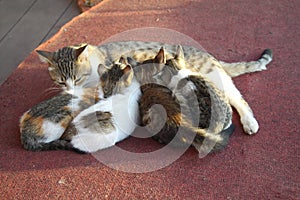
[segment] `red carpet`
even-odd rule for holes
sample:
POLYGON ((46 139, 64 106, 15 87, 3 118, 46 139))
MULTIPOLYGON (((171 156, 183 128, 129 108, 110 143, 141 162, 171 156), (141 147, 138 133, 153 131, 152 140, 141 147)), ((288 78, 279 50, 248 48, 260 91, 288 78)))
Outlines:
MULTIPOLYGON (((146 173, 127 173, 110 168, 98 161, 91 155, 84 155, 66 151, 28 152, 21 147, 18 121, 21 114, 37 103, 54 95, 45 93, 52 83, 47 73, 47 65, 41 64, 36 53, 30 54, 19 66, 5 83, 0 86, 0 111, 1 115, 0 140, 0 199, 158 199, 300 199, 300 169, 299 102, 299 87, 300 1, 275 1, 224 1, 220 0, 176 1, 106 0, 77 17, 65 26, 51 39, 38 48, 45 50, 55 50, 64 46, 85 42, 92 44, 99 44, 111 36, 133 28, 150 27, 168 28, 185 34, 197 41, 207 50, 221 60, 230 61, 250 60, 257 59, 264 48, 271 48, 274 53, 274 59, 267 71, 243 76, 234 79, 237 86, 251 106, 260 124, 259 134, 250 137, 244 134, 236 113, 234 113, 234 122, 237 127, 227 148, 220 152, 199 159, 195 150, 191 148, 172 164, 162 169, 146 173)), ((117 145, 126 150, 136 152, 149 152, 162 147, 150 139, 137 139, 132 137, 117 145)), ((185 42, 163 32, 160 38, 150 35, 127 35, 128 38, 153 40, 185 42)), ((115 159, 116 164, 134 170, 141 161, 133 160, 122 163, 115 159)), ((155 165, 159 163, 158 159, 145 162, 155 165)))

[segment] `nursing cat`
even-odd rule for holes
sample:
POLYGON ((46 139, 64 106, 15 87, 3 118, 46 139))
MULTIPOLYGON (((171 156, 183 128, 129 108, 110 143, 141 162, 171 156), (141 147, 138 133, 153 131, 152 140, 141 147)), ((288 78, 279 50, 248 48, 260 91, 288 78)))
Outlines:
MULTIPOLYGON (((225 96, 229 99, 230 104, 235 107, 241 118, 241 122, 246 133, 253 134, 257 132, 259 128, 258 123, 254 117, 253 113, 247 102, 243 98, 241 94, 234 84, 231 78, 247 73, 265 70, 267 65, 272 61, 272 52, 268 49, 264 51, 260 58, 256 61, 246 62, 228 63, 216 60, 213 56, 194 47, 183 46, 183 49, 185 62, 183 66, 187 69, 200 74, 205 78, 215 84, 218 89, 224 92, 225 96)), ((127 42, 115 42, 104 44, 100 46, 87 45, 85 49, 78 57, 74 66, 79 67, 89 68, 93 78, 82 83, 82 84, 97 85, 97 81, 99 78, 97 73, 98 65, 108 66, 122 55, 134 58, 137 62, 142 62, 148 59, 155 57, 157 49, 163 46, 165 47, 166 59, 173 58, 176 53, 176 45, 165 44, 156 42, 125 41, 127 42)), ((40 53, 42 60, 49 63, 49 74, 54 67, 50 67, 58 61, 47 55, 55 55, 62 50, 58 50, 57 52, 48 52, 46 56, 40 53)), ((74 87, 76 81, 75 77, 70 77, 65 80, 65 84, 74 87)), ((67 47, 71 49, 75 47, 67 47)), ((80 85, 75 86, 79 87, 80 85)))
POLYGON ((228 101, 220 91, 198 74, 194 75, 190 70, 187 75, 182 75, 183 71, 186 73, 186 69, 180 70, 179 64, 184 64, 184 56, 181 46, 178 46, 177 53, 173 59, 166 60, 163 48, 161 48, 155 58, 139 63, 134 69, 137 77, 141 84, 142 95, 139 103, 142 125, 146 127, 152 133, 157 133, 152 137, 161 142, 166 144, 170 143, 176 146, 181 146, 187 144, 193 144, 198 151, 205 149, 205 151, 216 150, 221 149, 227 145, 229 137, 233 131, 234 127, 231 123, 232 112, 231 107, 228 101), (202 144, 205 138, 211 141, 209 148, 206 143, 203 147, 202 144), (170 86, 170 84, 175 84, 175 86, 170 86))
MULTIPOLYGON (((199 73, 208 80, 215 84, 218 89, 224 92, 225 96, 229 99, 230 104, 237 110, 241 118, 241 122, 246 133, 251 134, 257 133, 259 126, 248 103, 243 98, 241 94, 234 84, 231 78, 242 74, 257 71, 265 70, 267 64, 271 62, 272 58, 272 53, 270 49, 265 50, 260 58, 256 61, 249 62, 227 63, 222 61, 220 62, 211 55, 196 48, 187 46, 183 46, 183 49, 185 61, 185 68, 197 73, 199 73)), ((127 42, 113 42, 99 46, 99 50, 108 52, 106 56, 109 60, 113 60, 120 55, 131 57, 140 62, 141 62, 155 56, 155 49, 159 49, 163 45, 166 52, 166 59, 172 58, 176 52, 176 45, 165 44, 156 42, 125 41, 127 42)))
POLYGON ((118 142, 128 137, 132 133, 139 122, 139 113, 138 100, 141 94, 140 89, 140 85, 136 80, 132 67, 127 62, 125 58, 121 57, 118 62, 115 62, 111 67, 107 68, 103 66, 99 65, 100 85, 103 91, 103 99, 94 105, 83 111, 72 121, 72 124, 78 133, 71 138, 71 143, 74 148, 86 153, 90 153, 113 146, 118 142))
POLYGON ((21 143, 25 149, 35 151, 43 150, 66 149, 73 148, 68 141, 73 133, 72 132, 64 133, 69 124, 78 113, 92 105, 99 100, 99 96, 97 88, 89 86, 98 84, 95 77, 94 78, 92 72, 94 61, 100 62, 94 56, 92 47, 85 44, 77 46, 69 47, 65 47, 53 53, 44 51, 37 51, 41 59, 49 63, 49 67, 48 68, 50 77, 63 91, 59 94, 34 106, 22 115, 20 121, 21 143))

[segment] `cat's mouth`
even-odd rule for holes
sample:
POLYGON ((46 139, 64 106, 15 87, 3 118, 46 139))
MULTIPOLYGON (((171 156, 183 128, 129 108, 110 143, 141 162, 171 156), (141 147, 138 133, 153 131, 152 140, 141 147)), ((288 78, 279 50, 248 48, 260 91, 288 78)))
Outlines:
POLYGON ((75 95, 79 93, 82 91, 82 88, 80 87, 73 86, 75 87, 66 87, 65 91, 70 94, 73 95, 77 96, 75 95))

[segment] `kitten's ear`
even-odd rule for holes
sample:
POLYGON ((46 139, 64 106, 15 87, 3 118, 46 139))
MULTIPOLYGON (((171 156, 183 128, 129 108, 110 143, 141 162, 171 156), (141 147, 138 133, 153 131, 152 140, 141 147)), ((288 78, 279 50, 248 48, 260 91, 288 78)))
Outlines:
POLYGON ((87 46, 87 44, 82 44, 78 49, 77 48, 75 52, 76 56, 76 59, 78 59, 78 58, 85 49, 87 46))
POLYGON ((131 57, 127 57, 127 63, 131 65, 132 66, 137 66, 138 64, 138 62, 132 58, 131 57))
POLYGON ((127 60, 128 59, 125 59, 122 55, 119 60, 120 65, 121 64, 128 65, 127 60))
POLYGON ((103 73, 104 73, 106 68, 103 64, 99 64, 98 67, 97 71, 100 77, 103 73))
POLYGON ((43 62, 52 64, 53 60, 54 52, 50 52, 46 51, 36 50, 37 53, 42 63, 43 62))
POLYGON ((130 65, 126 65, 125 69, 124 67, 123 70, 123 74, 124 74, 123 76, 125 84, 125 86, 131 85, 130 84, 134 76, 134 74, 131 66, 130 65))
POLYGON ((164 64, 166 61, 164 50, 164 49, 162 46, 158 53, 155 57, 155 59, 154 57, 155 63, 164 64))

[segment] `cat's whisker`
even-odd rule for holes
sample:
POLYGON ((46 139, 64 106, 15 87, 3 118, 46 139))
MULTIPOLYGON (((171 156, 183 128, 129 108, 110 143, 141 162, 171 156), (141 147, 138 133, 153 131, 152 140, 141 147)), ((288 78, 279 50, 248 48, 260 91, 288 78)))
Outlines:
POLYGON ((54 87, 51 87, 47 89, 44 91, 43 92, 41 95, 44 97, 46 97, 50 95, 50 94, 57 93, 61 91, 62 91, 62 89, 56 86, 52 86, 54 87))

